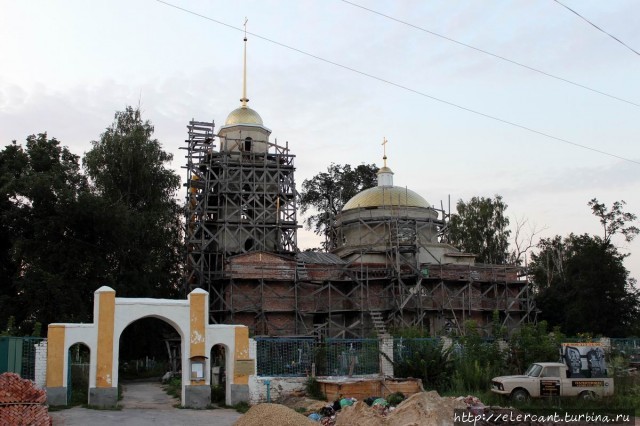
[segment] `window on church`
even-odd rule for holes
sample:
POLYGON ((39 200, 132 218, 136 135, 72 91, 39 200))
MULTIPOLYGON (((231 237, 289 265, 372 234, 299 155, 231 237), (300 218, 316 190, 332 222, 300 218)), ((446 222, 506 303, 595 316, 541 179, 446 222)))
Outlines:
POLYGON ((244 141, 244 151, 249 152, 251 152, 252 148, 252 139, 251 137, 247 137, 244 141))

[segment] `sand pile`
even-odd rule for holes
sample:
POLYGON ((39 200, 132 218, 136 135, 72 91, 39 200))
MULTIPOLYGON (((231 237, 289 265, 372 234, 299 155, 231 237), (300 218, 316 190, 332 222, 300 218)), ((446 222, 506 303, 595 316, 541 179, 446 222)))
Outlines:
POLYGON ((337 416, 336 426, 411 426, 430 425, 437 426, 454 425, 454 409, 466 410, 467 405, 463 402, 451 397, 442 397, 435 391, 415 394, 403 402, 386 417, 381 416, 361 401, 350 407, 345 407, 337 416))
POLYGON ((319 424, 312 421, 303 415, 283 405, 277 404, 264 403, 256 405, 251 408, 241 417, 234 423, 234 426, 260 426, 267 425, 290 426, 316 426, 319 424))

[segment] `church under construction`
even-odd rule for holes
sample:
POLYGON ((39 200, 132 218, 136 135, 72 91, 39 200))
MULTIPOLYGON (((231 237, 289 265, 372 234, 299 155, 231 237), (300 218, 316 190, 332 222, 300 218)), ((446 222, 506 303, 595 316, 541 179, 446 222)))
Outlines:
POLYGON ((210 322, 247 325, 254 336, 370 337, 387 335, 392 328, 418 327, 432 334, 463 334, 465 320, 474 320, 488 331, 495 310, 508 330, 535 319, 535 307, 528 283, 520 277, 521 268, 514 266, 477 264, 473 254, 464 253, 441 241, 447 218, 446 212, 433 208, 423 197, 409 189, 393 185, 393 173, 386 163, 378 172, 378 186, 360 192, 345 204, 331 227, 330 252, 298 252, 296 236, 298 230, 294 158, 289 146, 269 141, 271 130, 265 127, 259 114, 247 106, 246 85, 246 40, 245 36, 243 94, 240 107, 231 112, 217 133, 213 122, 189 122, 187 143, 186 268, 185 291, 201 287, 210 293, 210 322))

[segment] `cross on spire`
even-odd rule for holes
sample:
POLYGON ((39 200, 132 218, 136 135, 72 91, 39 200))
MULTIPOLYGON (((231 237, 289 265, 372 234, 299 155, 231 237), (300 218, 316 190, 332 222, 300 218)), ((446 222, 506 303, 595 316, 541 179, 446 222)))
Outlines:
POLYGON ((244 56, 243 79, 243 92, 241 102, 244 109, 247 105, 248 100, 246 92, 246 84, 247 76, 246 78, 247 70, 247 33, 246 29, 248 20, 245 16, 244 29, 244 56))
POLYGON ((386 152, 386 145, 388 142, 389 141, 385 138, 387 137, 383 137, 383 141, 382 143, 383 149, 383 153, 384 167, 387 167, 387 162, 386 164, 387 159, 386 152))

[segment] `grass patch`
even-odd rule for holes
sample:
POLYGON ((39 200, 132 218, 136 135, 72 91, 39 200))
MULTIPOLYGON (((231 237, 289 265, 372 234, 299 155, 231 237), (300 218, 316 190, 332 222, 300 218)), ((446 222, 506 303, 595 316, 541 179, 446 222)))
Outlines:
POLYGON ((250 405, 246 402, 240 402, 236 404, 231 407, 236 410, 238 412, 243 414, 247 412, 250 408, 250 405))
POLYGON ((181 377, 172 377, 163 387, 167 394, 176 398, 181 399, 182 390, 181 377))

